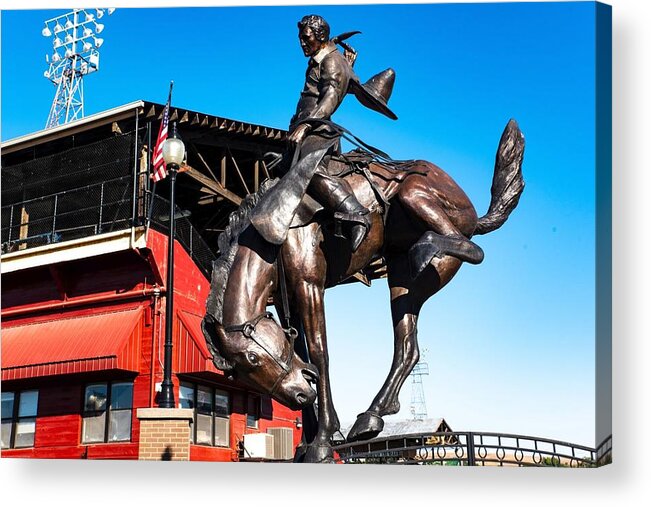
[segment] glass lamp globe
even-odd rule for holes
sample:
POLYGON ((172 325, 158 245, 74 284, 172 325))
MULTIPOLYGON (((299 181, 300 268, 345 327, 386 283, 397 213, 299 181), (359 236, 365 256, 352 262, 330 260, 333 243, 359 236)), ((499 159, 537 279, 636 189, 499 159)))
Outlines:
POLYGON ((163 158, 166 164, 169 165, 180 166, 183 162, 185 154, 185 149, 184 144, 179 138, 171 137, 164 141, 163 146, 163 158))

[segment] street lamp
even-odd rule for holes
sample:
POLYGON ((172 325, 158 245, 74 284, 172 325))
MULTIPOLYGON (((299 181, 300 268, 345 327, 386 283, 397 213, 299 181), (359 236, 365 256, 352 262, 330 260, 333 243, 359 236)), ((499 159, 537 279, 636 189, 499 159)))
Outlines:
POLYGON ((172 337, 174 316, 173 299, 174 290, 173 286, 174 278, 174 249, 175 227, 175 186, 176 176, 185 156, 185 146, 179 137, 174 123, 172 127, 172 134, 164 141, 162 149, 164 161, 169 174, 170 188, 168 249, 166 295, 166 320, 164 354, 164 367, 159 404, 159 408, 174 408, 175 404, 172 379, 172 337))

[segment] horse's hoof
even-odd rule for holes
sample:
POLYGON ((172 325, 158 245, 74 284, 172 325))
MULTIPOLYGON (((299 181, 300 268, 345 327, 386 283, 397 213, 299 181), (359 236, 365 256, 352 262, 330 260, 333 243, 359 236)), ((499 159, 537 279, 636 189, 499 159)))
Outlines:
POLYGON ((368 411, 358 415, 355 423, 347 435, 347 442, 366 440, 374 438, 383 430, 384 424, 383 419, 378 415, 368 411))
POLYGON ((302 462, 307 463, 335 463, 334 456, 332 448, 329 444, 313 444, 307 446, 302 462))

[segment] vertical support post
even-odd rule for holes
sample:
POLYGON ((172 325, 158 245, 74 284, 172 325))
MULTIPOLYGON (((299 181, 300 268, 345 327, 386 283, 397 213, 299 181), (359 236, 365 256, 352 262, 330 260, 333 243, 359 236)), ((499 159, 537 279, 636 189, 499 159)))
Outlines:
POLYGON ((99 217, 97 229, 97 234, 100 234, 102 229, 103 211, 104 188, 105 183, 104 180, 101 185, 100 202, 99 213, 99 217))
POLYGON ((260 161, 256 159, 254 166, 254 192, 257 192, 259 188, 259 179, 260 161))
POLYGON ((469 466, 476 466, 475 458, 474 435, 470 432, 466 433, 467 443, 467 460, 469 466))
POLYGON ((53 220, 51 236, 51 242, 55 242, 56 219, 58 204, 58 194, 55 195, 54 205, 53 220))
POLYGON ((8 242, 12 241, 11 240, 13 223, 14 205, 11 205, 10 210, 9 230, 8 231, 8 242))
POLYGON ((189 243, 190 255, 192 259, 193 257, 193 228, 191 224, 189 224, 189 243))
POLYGON ((135 131, 134 138, 134 153, 133 176, 132 208, 132 215, 131 226, 133 229, 137 224, 137 207, 138 185, 138 153, 138 134, 139 112, 137 109, 136 112, 135 131))
POLYGON ((223 155, 221 159, 221 183, 222 187, 226 188, 226 155, 223 155))
POLYGON ((159 405, 160 408, 174 408, 175 404, 171 372, 172 366, 172 358, 174 310, 173 304, 174 288, 174 253, 175 231, 175 185, 178 168, 172 164, 168 164, 170 188, 170 205, 169 224, 168 247, 166 294, 166 311, 164 355, 164 376, 161 389, 161 393, 159 405))

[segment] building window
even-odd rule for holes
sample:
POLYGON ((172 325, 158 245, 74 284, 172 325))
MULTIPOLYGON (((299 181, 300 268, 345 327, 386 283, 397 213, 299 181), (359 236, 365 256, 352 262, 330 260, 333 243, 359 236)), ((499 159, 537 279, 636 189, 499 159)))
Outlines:
POLYGON ((115 382, 113 383, 98 383, 87 385, 85 391, 83 413, 82 443, 122 442, 131 440, 132 403, 133 395, 133 382, 115 382))
POLYGON ((192 409, 194 414, 190 439, 192 443, 222 447, 230 447, 230 401, 229 394, 225 391, 201 385, 182 383, 179 392, 179 407, 192 409))
POLYGON ((33 447, 38 406, 38 390, 28 390, 30 391, 10 392, 2 392, 1 399, 2 422, 1 423, 1 445, 2 449, 15 448, 33 447))
POLYGON ((247 399, 247 415, 246 424, 248 428, 252 428, 257 429, 260 416, 260 398, 257 396, 249 395, 247 399))

